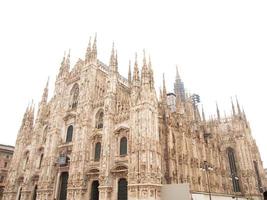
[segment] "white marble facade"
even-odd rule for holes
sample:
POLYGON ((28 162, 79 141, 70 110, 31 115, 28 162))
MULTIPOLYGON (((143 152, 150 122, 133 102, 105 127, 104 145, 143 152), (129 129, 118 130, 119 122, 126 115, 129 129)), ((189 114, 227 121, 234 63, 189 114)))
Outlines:
POLYGON ((110 58, 109 66, 97 59, 97 46, 95 37, 93 44, 89 43, 84 60, 80 58, 71 70, 70 67, 70 55, 64 55, 55 84, 55 91, 53 96, 48 102, 48 83, 46 86, 35 117, 33 106, 29 106, 26 111, 18 134, 14 153, 4 193, 3 200, 27 200, 31 199, 46 200, 86 200, 90 199, 111 200, 160 200, 160 189, 163 184, 189 183, 191 192, 207 193, 209 189, 212 193, 229 195, 236 193, 244 197, 251 195, 260 196, 259 187, 264 187, 266 183, 261 158, 256 144, 251 134, 250 126, 243 111, 239 107, 238 102, 233 104, 233 115, 223 119, 217 109, 217 118, 206 120, 203 111, 201 115, 197 107, 192 102, 192 98, 184 93, 183 85, 178 74, 174 94, 172 94, 172 108, 175 97, 175 109, 170 109, 167 103, 167 93, 164 79, 162 90, 158 98, 154 87, 153 68, 150 60, 144 56, 143 63, 139 65, 135 59, 132 74, 130 64, 128 79, 119 74, 117 54, 113 46, 110 58), (205 165, 214 170, 206 172, 202 170, 205 165), (229 151, 234 155, 229 157, 229 151), (238 180, 232 181, 233 177, 238 180))

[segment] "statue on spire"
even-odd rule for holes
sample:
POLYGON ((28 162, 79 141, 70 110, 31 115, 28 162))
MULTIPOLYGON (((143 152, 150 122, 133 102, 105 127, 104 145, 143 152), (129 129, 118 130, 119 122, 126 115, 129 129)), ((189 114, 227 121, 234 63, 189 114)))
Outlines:
POLYGON ((150 83, 151 89, 154 85, 154 78, 152 66, 151 62, 151 58, 149 54, 149 60, 148 67, 150 78, 150 83))
POLYGON ((69 53, 66 58, 66 51, 64 51, 64 54, 61 64, 59 71, 58 77, 62 77, 63 76, 69 71, 70 65, 70 51, 69 49, 69 53))
POLYGON ((235 108, 232 97, 231 98, 231 102, 233 115, 234 117, 236 115, 235 108))
POLYGON ((95 32, 95 36, 93 45, 91 55, 91 60, 96 60, 97 58, 97 35, 95 32))
POLYGON ((130 87, 131 84, 131 60, 129 60, 129 64, 128 75, 128 81, 130 87))
POLYGON ((43 93, 41 103, 46 103, 47 102, 48 94, 48 90, 49 80, 49 76, 45 87, 43 93))
POLYGON ((202 105, 202 121, 205 122, 206 122, 205 114, 203 104, 202 105))
POLYGON ((163 72, 163 94, 162 92, 163 98, 162 97, 163 103, 168 103, 166 102, 167 100, 167 93, 165 81, 165 75, 163 72))
POLYGON ((179 96, 182 102, 183 101, 184 103, 185 99, 185 93, 184 84, 181 79, 180 76, 178 69, 178 66, 176 66, 176 77, 174 85, 174 92, 178 98, 178 96, 179 96))
POLYGON ((137 53, 135 53, 135 62, 134 66, 133 79, 134 82, 139 82, 140 80, 139 72, 138 65, 137 57, 137 53))
POLYGON ((117 72, 117 64, 116 57, 117 57, 115 52, 114 43, 113 41, 112 47, 110 59, 109 66, 110 66, 110 70, 115 71, 113 72, 117 72))
POLYGON ((85 59, 85 63, 88 63, 90 59, 92 50, 91 49, 91 38, 90 36, 88 46, 86 52, 85 59))
POLYGON ((220 112, 217 101, 216 103, 216 107, 217 117, 220 122, 221 117, 220 116, 220 112))
POLYGON ((242 114, 239 103, 237 96, 235 96, 236 98, 236 103, 237 105, 238 115, 242 116, 240 115, 242 114))

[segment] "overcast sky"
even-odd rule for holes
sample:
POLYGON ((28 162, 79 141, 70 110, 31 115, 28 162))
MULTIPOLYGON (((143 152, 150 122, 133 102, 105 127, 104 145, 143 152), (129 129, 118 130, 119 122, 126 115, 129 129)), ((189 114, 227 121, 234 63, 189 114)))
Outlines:
POLYGON ((168 91, 172 91, 175 74, 175 65, 178 64, 182 78, 188 91, 199 94, 207 114, 214 113, 216 100, 222 112, 231 113, 230 97, 237 95, 241 104, 244 108, 251 125, 253 134, 259 147, 265 167, 267 167, 267 151, 266 147, 267 137, 266 125, 267 119, 266 71, 267 61, 267 1, 235 1, 231 0, 217 1, 154 1, 145 0, 123 1, 58 1, 53 0, 39 1, 33 0, 13 1, 0 1, 0 67, 1 71, 0 86, 1 96, 0 100, 1 112, 0 118, 1 124, 0 143, 14 145, 24 112, 32 98, 37 106, 48 76, 50 76, 50 98, 53 94, 54 82, 65 50, 71 49, 71 63, 75 63, 79 57, 84 58, 85 52, 89 38, 97 32, 98 42, 98 58, 104 62, 108 63, 113 40, 118 51, 120 73, 127 77, 129 59, 134 59, 134 52, 138 53, 141 65, 143 48, 151 56, 157 90, 162 84, 162 72, 166 76, 168 91))

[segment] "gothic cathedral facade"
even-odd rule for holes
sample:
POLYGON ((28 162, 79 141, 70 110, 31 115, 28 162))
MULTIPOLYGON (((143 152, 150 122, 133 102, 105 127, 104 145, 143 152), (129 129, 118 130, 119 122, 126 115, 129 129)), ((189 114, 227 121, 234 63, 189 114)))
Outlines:
POLYGON ((45 88, 35 118, 33 106, 29 106, 25 112, 17 138, 13 157, 4 193, 3 200, 125 200, 161 200, 161 185, 170 184, 189 183, 191 193, 208 193, 230 195, 234 194, 245 197, 254 196, 260 196, 266 184, 262 162, 256 143, 251 134, 250 126, 245 114, 240 108, 238 103, 232 103, 232 116, 223 118, 217 108, 217 117, 206 120, 204 112, 200 113, 195 99, 185 93, 183 83, 178 73, 175 81, 173 93, 167 93, 164 79, 162 89, 158 98, 154 86, 153 71, 151 61, 144 56, 140 72, 137 59, 133 65, 133 74, 129 63, 128 79, 121 76, 118 71, 118 65, 117 54, 113 46, 110 59, 109 66, 97 59, 97 46, 95 37, 93 44, 89 43, 84 60, 80 58, 70 71, 70 54, 64 56, 56 79, 54 96, 48 101, 48 84, 45 88))

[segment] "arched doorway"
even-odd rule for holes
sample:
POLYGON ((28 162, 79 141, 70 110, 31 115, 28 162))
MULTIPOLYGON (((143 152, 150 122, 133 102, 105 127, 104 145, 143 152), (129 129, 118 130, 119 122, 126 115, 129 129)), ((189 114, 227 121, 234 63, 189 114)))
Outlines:
POLYGON ((68 176, 69 176, 68 172, 63 172, 61 175, 60 181, 59 200, 67 200, 67 192, 68 176))
POLYGON ((126 179, 125 178, 121 178, 120 180, 119 178, 118 185, 118 200, 127 200, 128 198, 127 184, 128 184, 126 179))
POLYGON ((263 194, 264 198, 264 200, 267 200, 267 192, 266 190, 263 194))
POLYGON ((37 185, 35 185, 33 192, 32 200, 36 200, 37 196, 37 185))
POLYGON ((99 188, 98 190, 99 185, 99 181, 96 180, 92 182, 91 191, 91 196, 90 200, 99 200, 99 188))
POLYGON ((18 193, 17 200, 21 200, 21 197, 22 187, 20 187, 18 193))

